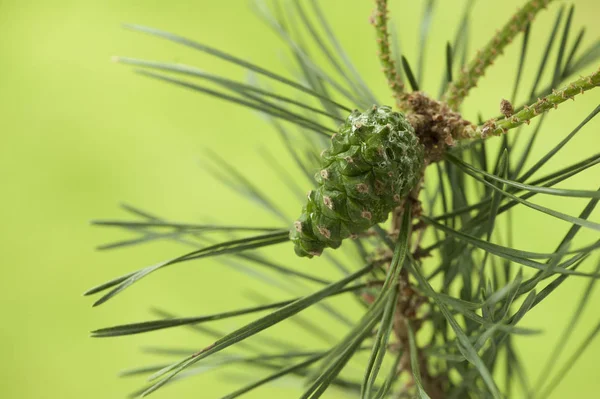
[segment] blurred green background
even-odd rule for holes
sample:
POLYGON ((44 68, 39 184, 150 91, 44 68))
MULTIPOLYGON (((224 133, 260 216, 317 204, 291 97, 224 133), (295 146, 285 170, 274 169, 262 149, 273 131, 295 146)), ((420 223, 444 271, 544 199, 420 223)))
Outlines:
MULTIPOLYGON (((234 78, 245 79, 245 71, 188 49, 121 28, 123 22, 143 24, 194 38, 286 74, 284 45, 254 15, 247 1, 67 0, 5 0, 0 3, 0 119, 2 138, 0 146, 2 271, 0 281, 1 324, 0 329, 0 398, 118 398, 140 387, 142 381, 116 378, 118 369, 161 361, 139 352, 139 346, 157 344, 200 348, 210 342, 184 329, 109 340, 88 338, 88 330, 148 318, 151 305, 175 311, 180 315, 198 315, 231 309, 243 299, 241 291, 255 283, 212 260, 181 265, 152 277, 107 304, 91 310, 91 300, 80 296, 85 289, 118 275, 182 253, 188 249, 165 243, 97 253, 94 246, 123 237, 118 231, 89 227, 88 220, 99 218, 128 218, 117 206, 124 201, 170 219, 193 222, 211 219, 230 223, 276 224, 276 220, 216 182, 198 163, 208 147, 230 160, 271 193, 292 219, 300 208, 257 152, 260 148, 280 151, 281 143, 267 123, 245 109, 132 74, 127 67, 109 63, 110 56, 117 55, 187 63, 234 78)), ((376 59, 373 33, 368 23, 372 2, 355 0, 329 0, 321 2, 350 56, 381 98, 388 96, 376 59)), ((586 281, 573 280, 525 319, 525 325, 545 328, 545 335, 518 341, 529 373, 535 377, 586 281)), ((515 42, 466 103, 467 113, 481 108, 495 116, 499 100, 510 95, 515 64, 520 45, 515 42)), ((427 61, 425 88, 438 84, 446 39, 454 35, 463 1, 447 0, 436 13, 427 61)), ((555 391, 554 398, 595 396, 600 388, 597 363, 600 352, 600 340, 587 350, 577 367, 555 391)), ((551 115, 538 155, 566 135, 600 100, 599 93, 593 92, 561 107, 566 119, 551 115)), ((509 16, 521 1, 479 1, 473 13, 473 48, 479 47, 509 16)), ((233 384, 207 374, 157 393, 157 398, 181 397, 214 398, 233 390, 233 384)), ((415 60, 421 1, 391 1, 407 57, 415 60)), ((515 238, 519 248, 532 250, 549 249, 546 233, 566 226, 525 210, 516 216, 541 227, 516 231, 515 238)), ((557 157, 554 167, 592 154, 590 148, 600 148, 598 118, 557 157)), ((600 36, 598 0, 576 0, 575 25, 588 25, 584 47, 600 36)), ((532 34, 533 54, 541 54, 541 39, 549 31, 557 6, 543 13, 532 34)), ((296 383, 281 382, 248 397, 297 397, 296 383)), ((600 296, 593 296, 594 304, 575 335, 574 345, 597 321, 600 296)), ((597 169, 572 180, 566 187, 594 189, 599 179, 597 169)), ((292 265, 319 274, 319 263, 295 259, 287 247, 279 250, 292 265)), ((579 212, 582 202, 576 202, 576 209, 549 198, 540 203, 557 205, 573 215, 579 212)), ((293 324, 279 328, 280 339, 296 339, 293 324)), ((249 379, 235 373, 231 378, 237 388, 249 379)), ((260 290, 276 298, 288 297, 261 286, 260 290)), ((526 75, 534 75, 536 67, 530 63, 526 75)), ((233 321, 221 324, 226 330, 236 325, 233 321)))

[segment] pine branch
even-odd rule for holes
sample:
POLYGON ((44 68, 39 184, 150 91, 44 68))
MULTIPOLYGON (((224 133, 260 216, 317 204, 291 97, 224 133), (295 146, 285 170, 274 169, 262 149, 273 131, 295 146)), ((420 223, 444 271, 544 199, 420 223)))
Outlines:
POLYGON ((594 88, 600 85, 600 68, 590 75, 585 77, 581 77, 568 85, 558 90, 553 90, 552 94, 537 100, 536 102, 524 108, 512 115, 498 121, 492 119, 476 129, 475 136, 483 138, 490 136, 499 136, 525 123, 529 124, 532 119, 554 108, 555 109, 562 103, 569 99, 574 100, 574 97, 594 88))
MULTIPOLYGON (((600 224, 589 219, 600 198, 598 190, 556 188, 559 183, 600 164, 600 154, 589 156, 544 176, 530 179, 600 111, 600 106, 525 172, 543 117, 529 143, 518 146, 506 135, 492 157, 484 137, 504 134, 572 97, 600 85, 600 70, 552 93, 550 88, 562 85, 598 59, 598 42, 576 60, 583 33, 569 46, 573 9, 569 11, 561 40, 559 33, 564 10, 560 10, 551 30, 526 106, 503 102, 502 117, 472 124, 455 111, 494 60, 521 31, 525 31, 513 92, 517 92, 525 66, 531 19, 552 0, 523 1, 524 5, 469 65, 465 61, 469 39, 469 12, 473 2, 467 0, 456 38, 447 42, 442 89, 448 103, 434 100, 421 93, 423 58, 435 0, 427 0, 421 28, 420 58, 413 69, 397 47, 392 51, 389 40, 387 0, 377 0, 371 23, 375 26, 379 59, 397 106, 403 110, 425 150, 425 165, 408 190, 394 198, 391 231, 376 224, 353 235, 355 247, 345 244, 337 253, 350 249, 345 260, 326 251, 327 265, 344 277, 314 276, 287 264, 288 258, 272 258, 266 253, 253 252, 290 240, 287 229, 238 225, 174 223, 129 207, 128 211, 143 221, 102 221, 95 224, 122 228, 142 236, 114 243, 110 247, 134 245, 167 239, 195 247, 192 252, 108 281, 88 291, 87 295, 108 291, 96 304, 101 304, 160 268, 209 256, 247 276, 294 296, 286 301, 262 301, 250 307, 240 303, 226 312, 203 312, 194 317, 179 317, 159 311, 160 319, 119 325, 93 331, 93 337, 111 337, 184 327, 212 337, 213 344, 199 351, 163 347, 162 355, 187 356, 175 364, 145 367, 132 370, 129 375, 151 374, 151 385, 137 394, 147 395, 166 384, 231 364, 260 367, 271 373, 225 396, 232 399, 285 376, 308 378, 303 398, 318 399, 332 384, 345 389, 349 396, 365 398, 412 397, 439 399, 464 397, 491 398, 512 397, 518 381, 524 394, 532 392, 518 354, 511 345, 511 334, 532 334, 540 331, 517 326, 519 321, 570 277, 589 278, 591 288, 600 275, 578 266, 600 250, 600 240, 576 246, 575 235, 584 227, 600 231, 600 224), (534 253, 512 242, 513 222, 509 212, 516 206, 529 208, 571 225, 557 249, 534 253), (297 323, 303 331, 325 339, 328 347, 297 349, 309 342, 258 335, 285 321, 297 323), (577 217, 529 201, 532 196, 555 195, 567 199, 589 198, 589 203, 577 217), (318 325, 296 318, 301 311, 318 307, 348 328, 339 340, 324 330, 329 324, 318 325), (346 317, 336 304, 322 302, 347 292, 365 308, 362 317, 346 317), (226 333, 203 324, 223 321, 252 314, 257 318, 226 333), (506 392, 500 393, 496 382, 502 353, 506 353, 506 392), (349 367, 365 369, 362 383, 342 375, 349 367), (251 350, 253 356, 223 355, 223 350, 251 350), (555 63, 547 62, 557 40, 560 44, 555 63), (548 88, 538 89, 542 76, 553 76, 548 88), (479 139, 453 148, 456 139, 479 139), (426 172, 433 161, 438 171, 426 172), (391 365, 386 379, 378 378, 391 365), (455 68, 467 65, 459 75, 455 68), (426 197, 419 201, 421 188, 426 197), (259 317, 256 312, 272 312, 259 317), (237 258, 251 265, 236 263, 237 258)), ((318 155, 324 145, 346 145, 328 138, 334 126, 320 125, 325 118, 344 122, 350 109, 333 101, 340 95, 359 108, 378 103, 345 54, 315 0, 284 9, 279 1, 274 14, 259 0, 259 13, 288 47, 296 63, 292 80, 229 53, 163 31, 135 26, 128 27, 204 52, 251 72, 248 84, 182 65, 121 58, 122 62, 146 68, 145 74, 254 109, 275 128, 300 172, 313 184, 313 173, 325 155, 318 155), (334 74, 325 71, 312 56, 316 48, 334 74), (266 78, 294 94, 266 86, 266 78)), ((288 225, 289 220, 261 186, 236 170, 230 160, 212 156, 212 172, 220 182, 273 213, 288 225)), ((347 228, 348 221, 379 210, 377 203, 340 202, 338 219, 324 230, 321 226, 333 204, 329 194, 305 202, 323 214, 307 229, 328 239, 333 230, 347 228)), ((342 157, 338 171, 351 189, 364 195, 363 165, 352 156, 342 157)), ((295 193, 302 191, 276 155, 264 157, 295 193)), ((550 392, 599 330, 595 329, 546 389, 550 392)), ((364 169, 371 169, 370 156, 394 158, 382 147, 367 145, 364 169)), ((380 199, 377 179, 371 191, 380 199)), ((353 124, 347 128, 360 129, 367 125, 353 124)), ((316 175, 329 180, 329 172, 316 175)), ((575 323, 562 335, 568 337, 575 323)), ((587 303, 588 291, 579 304, 587 303)), ((581 315, 581 304, 573 321, 581 315)))
POLYGON ((387 28, 388 17, 387 0, 375 0, 376 6, 371 21, 376 30, 378 49, 378 54, 381 65, 389 86, 393 93, 398 109, 406 109, 407 94, 404 90, 404 84, 397 70, 390 46, 388 27, 387 28))
POLYGON ((530 0, 526 5, 521 8, 501 30, 497 32, 490 42, 482 49, 477 52, 477 56, 448 88, 444 97, 449 106, 455 110, 457 109, 468 94, 469 90, 476 86, 478 79, 484 75, 486 68, 493 64, 495 60, 503 51, 506 46, 511 43, 518 33, 525 30, 527 26, 534 18, 537 13, 548 5, 553 0, 530 0))

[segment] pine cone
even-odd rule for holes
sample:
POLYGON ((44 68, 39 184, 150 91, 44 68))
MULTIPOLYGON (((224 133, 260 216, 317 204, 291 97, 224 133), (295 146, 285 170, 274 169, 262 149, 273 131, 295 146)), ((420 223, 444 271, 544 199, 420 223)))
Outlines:
POLYGON ((321 153, 321 169, 315 176, 319 186, 316 190, 311 190, 308 195, 308 201, 290 234, 297 255, 310 257, 320 255, 325 247, 338 248, 344 239, 353 236, 366 230, 375 224, 386 221, 390 212, 396 207, 418 182, 423 167, 424 149, 416 136, 413 128, 401 113, 395 112, 388 106, 375 106, 364 113, 354 111, 341 126, 338 133, 332 137, 331 147, 321 153))

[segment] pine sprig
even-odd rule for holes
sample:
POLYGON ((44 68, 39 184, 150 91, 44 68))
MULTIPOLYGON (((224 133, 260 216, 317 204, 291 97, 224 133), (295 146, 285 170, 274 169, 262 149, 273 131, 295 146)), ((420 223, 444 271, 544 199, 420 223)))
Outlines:
POLYGON ((404 85, 398 72, 391 49, 390 44, 388 28, 388 9, 387 0, 375 0, 376 6, 372 17, 371 22, 375 28, 376 32, 378 48, 378 56, 389 87, 392 90, 398 109, 406 109, 406 104, 407 94, 404 90, 404 85))
POLYGON ((499 136, 523 124, 529 124, 532 119, 552 109, 557 109, 558 105, 570 99, 575 101, 575 96, 582 95, 587 91, 600 86, 600 69, 587 76, 579 78, 568 85, 557 90, 553 90, 552 93, 538 100, 530 105, 525 105, 523 108, 512 115, 500 120, 489 120, 483 125, 478 127, 474 135, 469 138, 478 137, 485 138, 488 136, 499 136))
MULTIPOLYGON (((525 316, 572 277, 590 280, 572 319, 576 325, 600 275, 582 266, 600 250, 600 240, 580 244, 578 233, 584 229, 600 230, 592 214, 600 198, 596 187, 563 188, 558 184, 600 165, 600 154, 585 155, 570 165, 563 165, 540 177, 536 174, 600 112, 599 106, 557 144, 526 168, 535 152, 536 138, 543 136, 547 110, 598 85, 599 71, 551 92, 600 58, 600 42, 584 47, 583 27, 574 35, 574 9, 560 9, 550 30, 531 85, 522 78, 530 54, 533 17, 552 0, 528 1, 466 68, 466 56, 473 31, 468 27, 473 0, 466 1, 455 39, 436 44, 444 50, 440 93, 446 92, 447 103, 428 98, 425 93, 407 93, 400 77, 403 72, 413 91, 423 87, 423 66, 428 43, 435 42, 428 32, 441 2, 426 2, 418 42, 419 56, 415 63, 400 52, 399 37, 389 37, 388 26, 393 30, 386 0, 377 0, 373 20, 380 62, 399 109, 405 112, 423 145, 439 144, 436 155, 423 173, 423 179, 394 212, 394 226, 375 225, 335 252, 324 252, 322 262, 334 275, 321 276, 317 271, 307 273, 259 251, 289 241, 287 206, 227 160, 211 154, 205 168, 236 193, 277 217, 287 228, 248 226, 244 223, 200 223, 174 222, 127 205, 128 219, 97 221, 95 225, 122 229, 137 236, 102 246, 108 249, 169 240, 194 248, 189 253, 117 278, 89 290, 87 295, 108 291, 96 304, 105 302, 149 274, 169 265, 210 257, 257 283, 285 291, 287 300, 271 300, 252 285, 248 299, 254 304, 237 306, 226 312, 212 312, 185 318, 155 310, 158 319, 93 330, 94 337, 113 337, 183 327, 211 338, 215 343, 201 350, 164 346, 145 352, 168 357, 163 363, 134 368, 123 375, 150 375, 151 385, 135 393, 146 395, 172 382, 231 365, 248 366, 265 373, 249 384, 233 389, 225 398, 238 397, 288 375, 307 381, 302 397, 317 399, 335 385, 347 397, 382 399, 406 396, 436 399, 510 397, 518 388, 524 395, 533 392, 512 335, 535 335, 542 331, 518 325, 525 316), (475 126, 454 112, 489 67, 521 30, 525 32, 510 101, 527 85, 528 105, 515 107, 505 102, 504 116, 475 126), (513 243, 511 232, 522 225, 510 215, 514 207, 526 207, 569 225, 556 249, 533 251, 521 243, 513 243), (304 348, 284 337, 262 334, 286 320, 317 338, 327 347, 304 348), (531 201, 533 196, 560 196, 564 200, 587 198, 589 203, 576 215, 531 201), (521 126, 539 114, 543 116, 526 142, 515 145, 519 135, 502 134, 521 126), (244 315, 257 318, 228 332, 207 324, 244 315), (357 303, 364 313, 352 314, 327 301, 334 296, 357 303), (297 315, 308 308, 318 308, 326 319, 318 324, 297 315), (327 330, 331 321, 345 328, 341 340, 327 330), (500 359, 505 359, 505 385, 499 384, 500 359), (494 135, 503 135, 496 149, 484 139, 494 135), (173 364, 172 356, 186 356, 173 364), (551 60, 557 43, 556 60, 551 60), (543 77, 552 76, 546 86, 543 77)), ((224 60, 249 72, 248 81, 240 82, 187 65, 120 57, 115 60, 140 68, 142 74, 251 109, 271 124, 299 172, 311 183, 321 160, 320 152, 353 107, 366 108, 379 102, 345 53, 317 0, 285 6, 276 1, 273 11, 262 1, 255 7, 259 15, 286 45, 295 64, 290 78, 219 49, 166 32, 135 25, 129 27, 224 60), (326 68, 319 65, 315 53, 326 60, 326 68)), ((260 154, 291 191, 305 202, 301 186, 276 153, 260 154)), ((599 331, 596 327, 548 384, 540 385, 549 394, 599 331)), ((561 359, 562 344, 550 359, 561 359)), ((552 375, 553 365, 547 366, 543 374, 552 375)), ((571 326, 562 337, 571 337, 571 326)))
POLYGON ((503 53, 504 48, 513 41, 517 34, 526 29, 528 25, 532 22, 538 12, 547 7, 552 0, 529 0, 521 9, 514 14, 509 22, 499 31, 496 34, 488 44, 478 52, 476 58, 464 69, 453 83, 448 88, 444 97, 449 106, 453 109, 457 109, 473 87, 475 87, 479 78, 483 76, 487 68, 492 65, 496 58, 503 53))

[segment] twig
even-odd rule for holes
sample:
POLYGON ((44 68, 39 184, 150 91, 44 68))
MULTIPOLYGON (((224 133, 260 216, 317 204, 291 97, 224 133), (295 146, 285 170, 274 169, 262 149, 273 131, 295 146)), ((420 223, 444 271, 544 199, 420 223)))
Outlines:
POLYGON ((398 109, 406 109, 405 103, 407 95, 404 91, 404 84, 397 72, 394 60, 391 53, 387 23, 388 19, 387 0, 375 0, 376 6, 371 21, 376 30, 378 47, 378 55, 383 68, 383 71, 387 79, 388 84, 393 93, 398 109))
POLYGON ((444 97, 449 106, 455 110, 459 107, 471 88, 475 87, 479 78, 485 73, 486 68, 493 64, 494 61, 512 41, 519 32, 524 31, 528 23, 532 21, 538 12, 547 6, 552 0, 529 0, 511 19, 492 39, 484 48, 478 51, 475 59, 462 71, 458 77, 448 88, 444 97))
POLYGON ((582 77, 566 86, 558 90, 553 90, 552 94, 537 100, 536 102, 528 106, 524 106, 521 110, 515 113, 510 117, 499 120, 492 119, 477 128, 473 135, 469 135, 468 138, 495 136, 501 135, 525 123, 529 124, 530 120, 554 108, 569 99, 574 100, 575 96, 583 93, 600 85, 600 68, 597 71, 586 77, 582 77))

